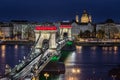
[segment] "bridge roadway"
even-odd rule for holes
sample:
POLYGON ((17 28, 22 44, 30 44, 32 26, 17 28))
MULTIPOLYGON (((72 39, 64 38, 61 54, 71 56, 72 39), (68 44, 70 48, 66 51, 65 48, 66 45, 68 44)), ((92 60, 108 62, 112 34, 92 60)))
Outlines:
MULTIPOLYGON (((26 66, 20 71, 12 77, 14 78, 12 79, 16 80, 20 78, 21 76, 22 78, 26 76, 30 73, 31 73, 31 68, 33 68, 33 65, 37 63, 42 55, 41 53, 39 56, 38 56, 33 60, 26 66)), ((46 50, 44 54, 48 54, 51 50, 49 49, 47 50, 46 50)), ((52 56, 52 55, 51 54, 51 56, 52 56)), ((45 62, 44 61, 44 63, 45 63, 45 62)))
MULTIPOLYGON (((41 66, 41 64, 38 64, 38 73, 40 73, 47 64, 51 60, 52 57, 56 55, 60 55, 60 50, 63 48, 63 46, 65 46, 66 42, 68 41, 68 39, 64 39, 64 40, 62 40, 62 41, 58 42, 58 44, 57 44, 57 49, 56 50, 53 50, 51 49, 51 50, 53 52, 51 56, 51 52, 47 56, 48 58, 46 59, 46 62, 44 62, 43 66, 41 66), (54 51, 54 52, 53 51, 54 51), (49 57, 50 56, 50 57, 49 57)), ((46 57, 46 56, 45 57, 46 57)))
POLYGON ((32 73, 32 69, 36 63, 38 67, 38 72, 36 73, 40 73, 42 70, 47 64, 53 56, 61 54, 60 53, 61 48, 65 45, 68 40, 68 38, 66 38, 57 42, 57 48, 55 49, 47 49, 43 52, 38 53, 32 52, 32 54, 35 54, 33 59, 30 60, 32 61, 25 62, 25 61, 21 63, 16 67, 13 69, 9 75, 10 78, 14 80, 17 80, 21 78, 25 78, 28 74, 32 73))

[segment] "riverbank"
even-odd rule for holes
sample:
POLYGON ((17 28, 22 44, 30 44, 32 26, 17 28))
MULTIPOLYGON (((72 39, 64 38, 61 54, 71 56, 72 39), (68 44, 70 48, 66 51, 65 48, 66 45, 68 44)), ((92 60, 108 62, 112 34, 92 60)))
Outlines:
POLYGON ((0 45, 3 45, 14 44, 26 45, 30 44, 28 45, 33 45, 34 43, 34 41, 22 40, 4 40, 6 41, 1 41, 0 45))
MULTIPOLYGON (((76 42, 75 40, 74 45, 71 45, 67 46, 67 45, 62 49, 64 50, 68 50, 66 49, 71 50, 72 50, 72 51, 76 49, 72 46, 78 45, 81 46, 120 46, 120 42, 106 42, 100 41, 102 42, 98 41, 100 42, 76 42)), ((10 45, 8 44, 13 45, 17 44, 20 45, 32 45, 36 42, 33 41, 25 40, 4 40, 0 42, 0 45, 10 45)))
POLYGON ((120 42, 75 42, 76 45, 83 46, 120 46, 120 42))

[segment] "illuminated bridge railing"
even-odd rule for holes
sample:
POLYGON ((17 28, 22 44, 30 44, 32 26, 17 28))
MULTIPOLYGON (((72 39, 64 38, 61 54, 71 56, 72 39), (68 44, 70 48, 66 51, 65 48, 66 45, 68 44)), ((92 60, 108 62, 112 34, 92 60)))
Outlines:
MULTIPOLYGON (((10 76, 14 77, 12 78, 16 80, 20 78, 20 77, 24 77, 28 75, 27 74, 31 73, 31 69, 33 66, 35 64, 39 61, 43 53, 44 55, 45 52, 41 53, 40 53, 36 55, 33 59, 30 59, 32 60, 26 63, 20 68, 18 69, 20 70, 18 70, 14 73, 15 74, 10 76)), ((47 50, 46 49, 46 51, 47 51, 47 50)))
POLYGON ((28 75, 27 74, 31 73, 31 69, 33 68, 34 64, 36 64, 37 63, 39 68, 39 72, 38 70, 39 74, 42 70, 47 64, 51 59, 51 58, 57 54, 60 54, 60 52, 59 52, 62 48, 67 42, 68 41, 70 40, 67 38, 62 39, 64 40, 58 40, 60 41, 56 42, 57 44, 57 48, 54 50, 50 49, 43 51, 45 52, 39 53, 34 53, 34 51, 32 51, 30 56, 29 57, 24 60, 26 61, 24 61, 18 65, 18 66, 11 70, 13 71, 10 73, 10 77, 11 75, 14 80, 18 80, 20 77, 24 77, 28 75), (41 55, 44 54, 43 56, 41 55))
POLYGON ((52 50, 51 48, 51 52, 50 50, 45 57, 43 57, 39 63, 38 68, 38 72, 39 74, 48 63, 51 59, 53 57, 60 54, 60 52, 59 52, 63 47, 69 39, 67 38, 66 38, 62 40, 58 42, 57 41, 57 46, 56 50, 52 50))
POLYGON ((28 55, 25 60, 24 60, 19 64, 17 65, 12 69, 10 75, 9 73, 10 76, 14 75, 20 71, 21 70, 27 65, 36 57, 41 53, 35 53, 34 50, 35 52, 35 47, 39 40, 40 36, 40 34, 32 49, 28 55), (33 55, 33 53, 34 53, 34 54, 33 55))

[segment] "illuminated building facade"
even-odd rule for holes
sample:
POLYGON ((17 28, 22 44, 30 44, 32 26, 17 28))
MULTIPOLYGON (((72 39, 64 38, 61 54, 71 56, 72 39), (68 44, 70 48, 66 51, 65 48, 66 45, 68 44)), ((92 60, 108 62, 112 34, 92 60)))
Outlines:
POLYGON ((10 23, 1 23, 0 26, 0 39, 11 39, 13 36, 13 25, 10 23))
POLYGON ((73 28, 72 29, 72 35, 74 35, 75 36, 81 34, 79 33, 83 33, 83 34, 87 32, 91 33, 94 32, 94 27, 95 29, 94 24, 90 23, 78 23, 74 22, 71 24, 73 28))
POLYGON ((73 34, 71 35, 75 35, 75 36, 80 34, 80 33, 84 34, 84 37, 86 33, 87 35, 89 32, 90 35, 86 37, 93 37, 93 33, 95 29, 94 23, 93 25, 92 23, 92 19, 91 15, 88 14, 86 10, 84 10, 80 19, 79 20, 79 15, 77 14, 75 18, 75 23, 74 21, 71 25, 73 26, 72 31, 73 34))
POLYGON ((26 39, 31 40, 34 36, 34 28, 36 24, 28 22, 28 21, 14 20, 10 22, 13 24, 13 34, 15 39, 19 39, 26 40, 26 39))
POLYGON ((78 24, 79 22, 79 15, 77 13, 75 20, 78 24))
POLYGON ((79 20, 79 16, 80 15, 76 14, 75 19, 76 23, 92 23, 92 16, 88 14, 86 10, 84 10, 80 19, 79 20))
POLYGON ((81 23, 91 23, 92 21, 92 19, 91 15, 88 14, 86 10, 84 10, 82 15, 81 18, 81 23))
POLYGON ((115 23, 112 19, 108 19, 108 20, 105 21, 107 22, 96 24, 96 37, 101 38, 107 39, 111 39, 120 38, 120 23, 115 23))

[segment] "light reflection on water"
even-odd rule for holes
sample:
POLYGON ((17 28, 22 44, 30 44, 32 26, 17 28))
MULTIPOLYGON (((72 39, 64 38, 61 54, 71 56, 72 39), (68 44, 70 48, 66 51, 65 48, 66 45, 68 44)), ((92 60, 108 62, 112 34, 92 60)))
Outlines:
POLYGON ((60 79, 67 80, 111 80, 113 79, 109 76, 108 75, 108 71, 113 68, 117 66, 119 63, 120 65, 120 47, 115 46, 103 47, 99 47, 95 46, 91 47, 87 47, 77 46, 76 51, 72 52, 72 54, 70 54, 67 58, 65 62, 66 68, 66 72, 64 76, 59 77, 59 79, 57 80, 62 80, 60 79), (77 69, 79 69, 78 72, 77 74, 77 69))
POLYGON ((69 62, 71 66, 72 65, 73 65, 75 64, 70 62, 72 62, 75 62, 76 54, 74 51, 73 53, 69 55, 65 61, 64 60, 65 65, 69 65, 69 64, 69 62))
POLYGON ((18 45, 16 45, 13 47, 17 50, 18 49, 18 45))
POLYGON ((76 44, 76 52, 78 53, 82 53, 82 46, 77 46, 76 44))
POLYGON ((6 45, 2 45, 1 48, 1 53, 2 63, 5 63, 5 57, 6 53, 5 55, 6 51, 6 45))
POLYGON ((0 45, 0 75, 4 75, 4 70, 6 69, 4 69, 6 64, 8 64, 12 67, 13 67, 18 64, 19 64, 19 60, 22 60, 23 56, 27 55, 29 51, 30 51, 29 46, 17 45, 0 45))
POLYGON ((0 71, 1 71, 0 75, 3 75, 1 74, 5 72, 3 71, 4 69, 5 63, 6 51, 6 45, 1 45, 3 46, 0 46, 1 47, 0 54, 1 52, 0 57, 1 55, 0 59, 1 57, 0 64, 1 64, 0 69, 1 67, 0 71))
MULTIPOLYGON (((119 64, 120 64, 120 47, 115 46, 105 47, 101 47, 95 46, 91 47, 83 46, 77 46, 76 48, 77 50, 70 53, 69 55, 64 62, 66 67, 66 71, 65 74, 62 74, 57 77, 57 78, 51 80, 112 80, 112 79, 108 77, 108 71, 112 68, 119 64)), ((1 45, 0 52, 0 72, 3 73, 5 64, 11 64, 9 65, 13 67, 13 66, 18 64, 20 59, 21 60, 22 60, 24 55, 25 57, 29 52, 31 47, 30 46, 18 45, 1 45)))

